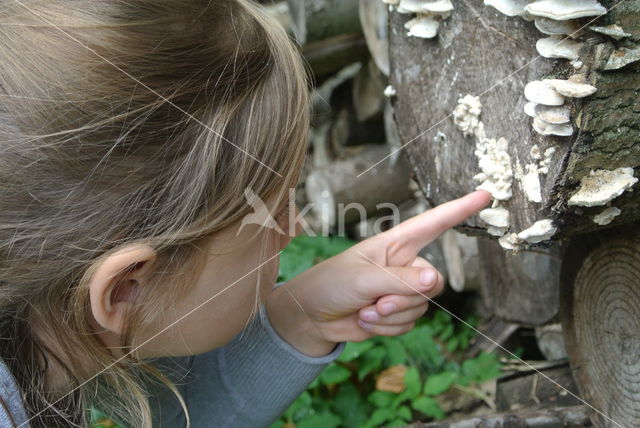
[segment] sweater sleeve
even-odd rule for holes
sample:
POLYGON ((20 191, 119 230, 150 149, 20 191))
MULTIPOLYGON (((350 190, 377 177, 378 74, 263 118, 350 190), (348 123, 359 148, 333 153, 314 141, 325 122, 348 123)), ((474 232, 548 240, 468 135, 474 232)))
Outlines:
MULTIPOLYGON (((344 348, 344 343, 339 343, 330 354, 322 357, 310 357, 298 351, 281 338, 270 324, 265 308, 261 306, 257 317, 252 320, 246 329, 225 346, 197 356, 158 359, 153 363, 176 384, 188 407, 192 427, 204 427, 209 426, 242 428, 266 427, 276 420, 326 366, 338 357, 344 348)), ((166 387, 155 386, 150 399, 154 420, 154 427, 185 427, 186 421, 178 401, 166 387)))

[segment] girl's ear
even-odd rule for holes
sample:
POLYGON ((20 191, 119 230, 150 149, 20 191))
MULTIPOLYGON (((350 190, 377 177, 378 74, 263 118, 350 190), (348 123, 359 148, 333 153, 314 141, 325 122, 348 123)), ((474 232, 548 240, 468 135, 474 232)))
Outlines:
POLYGON ((151 267, 155 261, 157 253, 154 249, 147 245, 136 244, 127 246, 107 257, 95 270, 88 284, 90 297, 90 301, 93 317, 102 328, 118 335, 122 335, 126 313, 135 296, 137 287, 144 283, 151 267))

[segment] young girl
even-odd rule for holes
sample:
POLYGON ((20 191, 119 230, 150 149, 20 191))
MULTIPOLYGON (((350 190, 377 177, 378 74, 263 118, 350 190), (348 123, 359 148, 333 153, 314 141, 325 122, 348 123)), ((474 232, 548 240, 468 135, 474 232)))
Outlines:
POLYGON ((0 17, 0 333, 0 425, 10 427, 87 426, 88 408, 97 407, 128 427, 257 427, 269 425, 342 349, 344 341, 359 341, 377 335, 405 334, 427 309, 427 298, 441 292, 443 278, 417 253, 424 245, 488 203, 488 193, 477 192, 423 214, 322 263, 293 280, 272 290, 278 270, 278 253, 291 238, 260 225, 240 225, 244 216, 253 212, 243 196, 247 188, 267 202, 272 213, 284 226, 296 212, 285 204, 288 188, 295 187, 305 155, 309 114, 307 84, 299 55, 283 30, 248 0, 194 0, 134 1, 10 0, 3 2, 0 17))

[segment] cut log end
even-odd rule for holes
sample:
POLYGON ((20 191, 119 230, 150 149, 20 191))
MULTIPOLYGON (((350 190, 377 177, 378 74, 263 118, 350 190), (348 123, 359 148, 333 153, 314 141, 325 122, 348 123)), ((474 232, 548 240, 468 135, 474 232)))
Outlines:
POLYGON ((563 297, 566 308, 563 321, 567 349, 577 383, 586 401, 599 410, 593 412, 592 419, 595 425, 604 427, 625 426, 636 426, 640 418, 640 290, 640 232, 603 238, 601 243, 590 250, 575 273, 574 280, 565 281, 563 297))

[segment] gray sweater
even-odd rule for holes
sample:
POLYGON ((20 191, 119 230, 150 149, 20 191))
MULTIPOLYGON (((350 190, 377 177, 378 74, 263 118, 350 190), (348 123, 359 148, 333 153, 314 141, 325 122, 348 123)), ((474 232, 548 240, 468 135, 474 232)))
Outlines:
MULTIPOLYGON (((153 360, 153 364, 166 374, 176 384, 188 407, 193 428, 225 427, 242 428, 265 427, 273 422, 323 369, 329 363, 338 357, 344 347, 344 343, 339 344, 331 353, 323 357, 315 358, 302 354, 279 337, 269 322, 265 309, 261 306, 259 314, 249 326, 228 344, 204 354, 189 357, 161 358, 153 360)), ((22 405, 21 395, 13 377, 4 364, 0 361, 0 394, 8 408, 0 407, 0 428, 12 427, 12 418, 21 427, 28 427, 28 419, 22 405)), ((182 409, 177 400, 166 387, 154 386, 150 399, 154 420, 154 427, 184 427, 186 423, 182 409)))

